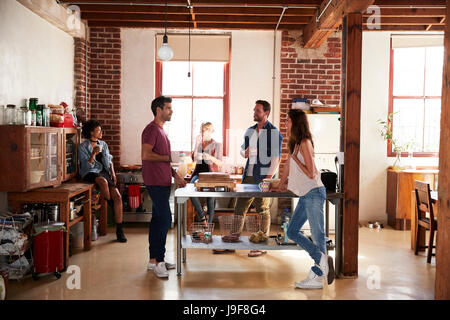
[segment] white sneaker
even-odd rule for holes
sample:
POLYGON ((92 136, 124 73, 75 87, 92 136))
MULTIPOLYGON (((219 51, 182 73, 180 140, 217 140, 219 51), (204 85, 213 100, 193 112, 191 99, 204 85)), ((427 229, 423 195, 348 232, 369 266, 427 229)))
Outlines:
POLYGON ((327 255, 322 253, 321 259, 318 267, 320 268, 322 272, 324 277, 326 277, 327 281, 328 286, 329 285, 334 281, 335 277, 333 258, 327 255))
POLYGON ((323 277, 321 276, 316 275, 311 269, 310 272, 306 279, 303 280, 299 282, 295 282, 295 287, 301 289, 323 289, 323 277))
POLYGON ((167 278, 169 275, 166 268, 165 262, 159 262, 154 269, 155 275, 160 278, 167 278))
MULTIPOLYGON (((176 264, 171 263, 167 262, 165 262, 166 268, 168 270, 174 269, 176 268, 176 264)), ((149 261, 147 268, 149 270, 154 270, 154 269, 156 266, 156 264, 154 264, 150 262, 149 261)))

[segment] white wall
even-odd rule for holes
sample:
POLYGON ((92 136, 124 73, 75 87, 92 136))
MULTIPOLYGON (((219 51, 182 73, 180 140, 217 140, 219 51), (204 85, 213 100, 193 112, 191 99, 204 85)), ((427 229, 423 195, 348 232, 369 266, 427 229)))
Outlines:
MULTIPOLYGON (((230 31, 232 40, 230 71, 230 138, 228 162, 245 165, 245 160, 238 154, 244 131, 253 124, 253 110, 255 101, 259 99, 268 100, 272 105, 273 112, 269 120, 279 127, 280 101, 280 82, 279 78, 280 68, 280 56, 281 32, 277 32, 276 47, 276 77, 275 98, 273 104, 273 55, 274 35, 273 31, 230 31)), ((122 29, 122 98, 121 125, 122 129, 121 160, 122 164, 140 164, 141 134, 146 124, 154 119, 150 109, 151 100, 155 97, 154 86, 155 77, 154 72, 155 59, 154 55, 155 35, 158 30, 122 29)), ((272 205, 273 214, 275 215, 277 203, 272 205)))
POLYGON ((122 47, 122 91, 121 98, 122 102, 121 115, 121 160, 122 164, 141 164, 141 134, 146 125, 154 119, 150 106, 152 101, 155 97, 154 73, 155 67, 155 31, 147 29, 121 29, 122 47))
MULTIPOLYGON (((65 101, 72 105, 74 68, 74 45, 73 38, 69 35, 55 27, 14 0, 0 0, 0 104, 14 104, 20 108, 25 98, 38 97, 40 103, 49 104, 65 101)), ((6 193, 0 193, 0 210, 5 210, 7 205, 6 193)))
MULTIPOLYGON (((239 156, 235 154, 242 141, 243 131, 253 124, 253 114, 254 102, 259 99, 267 100, 272 104, 273 96, 272 92, 273 54, 273 31, 232 31, 232 53, 230 67, 230 141, 230 161, 246 162, 239 156)), ((122 29, 122 104, 121 119, 122 133, 121 160, 123 164, 140 163, 140 145, 141 133, 146 124, 154 119, 150 109, 151 100, 155 97, 154 86, 155 77, 154 72, 155 59, 154 55, 155 35, 157 31, 153 30, 133 29, 122 29)), ((274 124, 279 126, 279 98, 280 36, 278 32, 276 57, 277 77, 275 103, 273 107, 274 124)))
MULTIPOLYGON (((363 37, 362 95, 361 126, 361 142, 360 179, 360 221, 364 222, 377 220, 387 223, 386 208, 386 192, 387 168, 394 163, 395 158, 388 158, 386 142, 380 137, 377 119, 386 119, 388 114, 389 90, 390 46, 390 32, 364 32, 363 37)), ((427 165, 438 166, 438 158, 413 158, 413 163, 409 163, 407 158, 402 158, 402 164, 427 165)))

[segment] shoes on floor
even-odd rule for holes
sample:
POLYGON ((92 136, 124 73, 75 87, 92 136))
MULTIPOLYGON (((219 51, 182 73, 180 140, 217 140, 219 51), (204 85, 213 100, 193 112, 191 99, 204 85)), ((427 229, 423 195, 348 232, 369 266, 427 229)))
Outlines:
POLYGON ((165 262, 161 262, 157 264, 154 269, 153 269, 156 276, 160 278, 168 278, 169 275, 166 268, 166 264, 165 262))
POLYGON ((127 242, 127 238, 125 236, 122 229, 118 229, 116 232, 116 237, 118 242, 124 243, 127 242))
MULTIPOLYGON (((168 270, 174 269, 176 268, 176 264, 171 263, 167 262, 165 262, 166 268, 168 270)), ((149 261, 147 268, 149 270, 154 270, 156 266, 157 265, 152 263, 150 262, 149 261)))
POLYGON ((323 289, 323 277, 316 274, 311 270, 310 271, 310 272, 306 279, 303 280, 299 282, 295 282, 295 287, 301 289, 323 289))
POLYGON ((334 281, 335 277, 335 272, 334 267, 333 258, 327 255, 322 253, 319 265, 318 266, 322 272, 324 277, 327 279, 327 284, 330 285, 334 281))
POLYGON ((248 253, 248 257, 258 257, 263 255, 267 253, 267 251, 263 250, 252 250, 248 253))
POLYGON ((212 249, 212 253, 215 254, 233 253, 235 253, 235 250, 231 249, 212 249))

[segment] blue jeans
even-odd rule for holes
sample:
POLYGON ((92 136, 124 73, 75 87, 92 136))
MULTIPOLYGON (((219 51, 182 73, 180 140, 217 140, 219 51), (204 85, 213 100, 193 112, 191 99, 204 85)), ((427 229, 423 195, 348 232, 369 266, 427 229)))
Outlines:
MULTIPOLYGON (((289 238, 295 242, 301 247, 306 250, 317 265, 320 263, 321 253, 326 254, 326 244, 324 226, 324 212, 323 208, 326 200, 326 191, 325 187, 319 187, 311 190, 305 195, 300 197, 296 208, 292 218, 288 226, 287 234, 289 238), (308 219, 311 231, 312 242, 300 231, 302 227, 308 219)), ((322 272, 317 266, 313 266, 311 270, 319 276, 322 276, 322 272)))
MULTIPOLYGON (((193 205, 197 212, 198 217, 202 220, 205 218, 205 214, 201 205, 200 200, 199 198, 191 197, 190 199, 193 205)), ((212 223, 214 215, 215 203, 215 198, 207 198, 207 212, 209 216, 208 223, 212 223)), ((191 179, 191 183, 194 183, 197 179, 198 181, 198 176, 196 175, 191 179)))
POLYGON ((147 190, 152 201, 152 216, 149 228, 149 245, 150 259, 156 259, 157 263, 164 261, 166 248, 165 247, 167 234, 171 224, 172 218, 169 202, 171 187, 161 186, 146 186, 147 190))

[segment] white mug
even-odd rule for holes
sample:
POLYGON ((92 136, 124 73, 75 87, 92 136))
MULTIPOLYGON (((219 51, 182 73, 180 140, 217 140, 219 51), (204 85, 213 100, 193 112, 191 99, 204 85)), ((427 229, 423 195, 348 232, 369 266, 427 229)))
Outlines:
POLYGON ((103 152, 102 151, 102 145, 101 144, 97 144, 97 145, 99 148, 99 153, 103 152))

